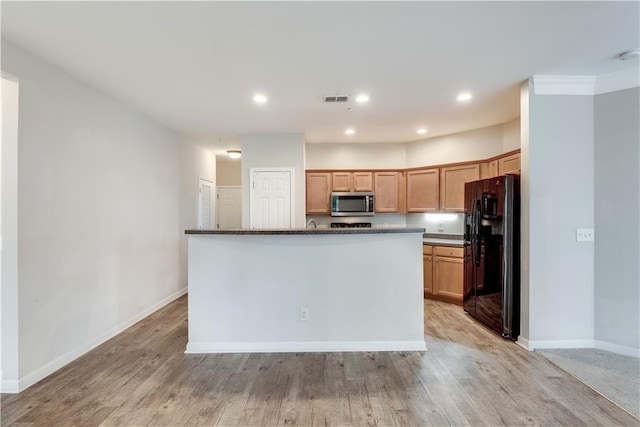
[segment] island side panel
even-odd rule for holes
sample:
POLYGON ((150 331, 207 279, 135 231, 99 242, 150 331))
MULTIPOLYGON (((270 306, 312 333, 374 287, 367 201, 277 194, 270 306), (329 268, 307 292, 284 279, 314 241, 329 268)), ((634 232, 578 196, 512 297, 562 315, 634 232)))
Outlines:
POLYGON ((396 234, 318 235, 189 235, 189 341, 186 352, 356 351, 375 350, 424 350, 422 263, 422 235, 418 233, 396 234), (309 321, 299 321, 299 308, 308 308, 309 321))

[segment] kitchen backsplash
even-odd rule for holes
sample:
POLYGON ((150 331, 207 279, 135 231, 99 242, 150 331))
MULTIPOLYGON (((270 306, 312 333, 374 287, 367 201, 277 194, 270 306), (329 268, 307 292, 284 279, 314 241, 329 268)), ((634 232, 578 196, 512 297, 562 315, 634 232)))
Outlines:
POLYGON ((372 224, 372 227, 424 227, 427 233, 458 234, 464 234, 464 213, 421 213, 419 214, 377 214, 371 217, 332 217, 329 215, 307 215, 306 220, 314 219, 320 228, 329 228, 332 222, 355 223, 368 222, 372 224))
POLYGON ((464 213, 415 213, 406 215, 406 225, 409 227, 424 227, 427 233, 457 234, 464 235, 464 213))
POLYGON ((407 225, 406 220, 406 215, 402 214, 377 214, 373 216, 349 217, 333 217, 329 215, 311 215, 307 214, 306 217, 307 221, 311 219, 315 220, 319 228, 329 228, 332 222, 349 223, 371 223, 373 227, 404 227, 407 225))

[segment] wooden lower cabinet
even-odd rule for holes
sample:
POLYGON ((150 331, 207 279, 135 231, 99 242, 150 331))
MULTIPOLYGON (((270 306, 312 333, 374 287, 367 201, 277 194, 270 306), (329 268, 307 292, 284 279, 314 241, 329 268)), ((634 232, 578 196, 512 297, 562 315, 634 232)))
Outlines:
POLYGON ((435 299, 459 305, 462 305, 463 299, 464 267, 464 248, 460 247, 437 246, 433 246, 433 255, 429 256, 429 260, 424 248, 428 245, 423 245, 424 291, 425 298, 435 299), (427 272, 429 263, 431 264, 432 268, 431 272, 427 272))
POLYGON ((424 291, 424 297, 426 298, 433 293, 433 262, 432 251, 433 247, 429 245, 423 245, 423 269, 424 291))

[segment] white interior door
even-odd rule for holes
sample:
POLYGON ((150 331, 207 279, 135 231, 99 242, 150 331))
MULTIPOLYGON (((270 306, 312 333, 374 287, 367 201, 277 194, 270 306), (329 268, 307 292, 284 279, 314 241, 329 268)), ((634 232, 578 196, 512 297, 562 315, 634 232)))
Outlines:
POLYGON ((217 223, 219 229, 227 229, 242 228, 242 186, 217 186, 217 223))
POLYGON ((215 211, 214 186, 214 181, 204 178, 199 178, 198 209, 198 229, 210 229, 214 228, 213 223, 214 219, 213 215, 215 211))
POLYGON ((291 228, 294 216, 292 210, 293 205, 292 198, 293 169, 272 169, 268 170, 251 168, 250 194, 251 228, 291 228))

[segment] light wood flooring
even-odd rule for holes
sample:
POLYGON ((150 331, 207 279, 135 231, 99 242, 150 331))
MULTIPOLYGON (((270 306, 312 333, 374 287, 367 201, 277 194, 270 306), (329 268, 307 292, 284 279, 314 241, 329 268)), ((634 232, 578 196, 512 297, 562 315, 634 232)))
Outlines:
POLYGON ((92 426, 201 425, 246 426, 258 425, 303 426, 328 425, 337 426, 558 425, 640 425, 639 421, 541 357, 497 336, 465 315, 461 307, 430 300, 424 301, 427 352, 304 353, 184 355, 187 337, 187 299, 183 297, 155 313, 131 328, 18 395, 1 395, 2 426, 92 426))

